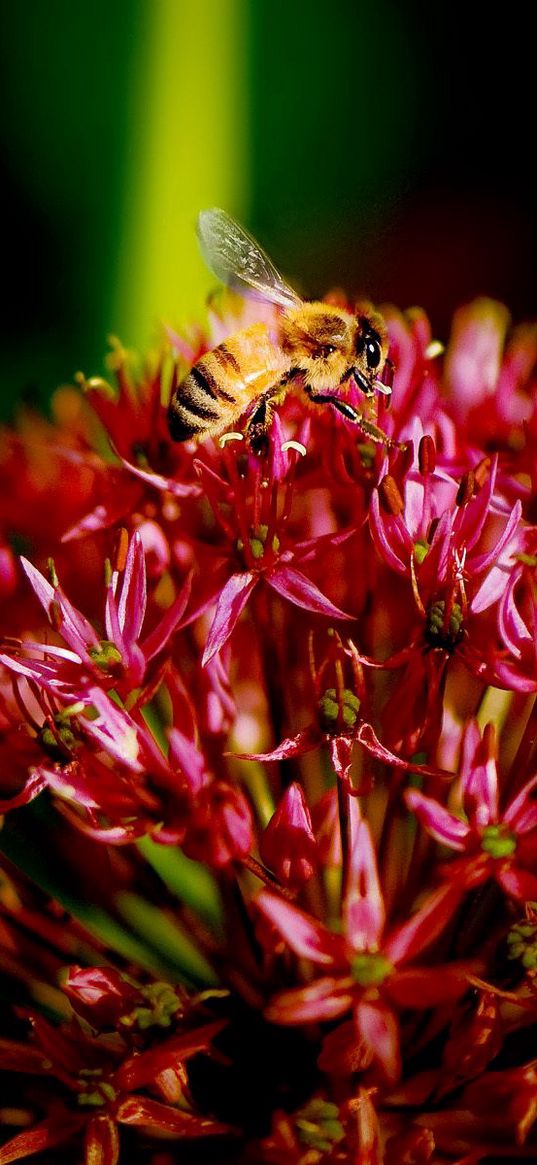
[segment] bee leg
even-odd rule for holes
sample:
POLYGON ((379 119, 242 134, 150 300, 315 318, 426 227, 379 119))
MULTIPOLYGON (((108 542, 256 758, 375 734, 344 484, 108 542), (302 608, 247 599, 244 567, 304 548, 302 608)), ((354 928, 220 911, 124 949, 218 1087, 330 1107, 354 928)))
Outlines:
POLYGON ((269 450, 268 431, 272 416, 272 399, 273 395, 272 392, 260 398, 247 426, 247 439, 252 451, 259 457, 264 459, 267 455, 269 450))
POLYGON ((397 448, 403 451, 407 448, 407 442, 399 442, 389 437, 377 426, 371 422, 363 418, 359 418, 358 423, 363 431, 374 443, 386 445, 389 448, 397 448))
POLYGON ((328 394, 315 394, 311 393, 309 398, 316 403, 329 403, 341 413, 346 419, 359 426, 366 435, 375 443, 385 445, 389 448, 399 448, 403 450, 406 448, 406 443, 401 443, 389 437, 377 426, 364 418, 347 402, 328 394))

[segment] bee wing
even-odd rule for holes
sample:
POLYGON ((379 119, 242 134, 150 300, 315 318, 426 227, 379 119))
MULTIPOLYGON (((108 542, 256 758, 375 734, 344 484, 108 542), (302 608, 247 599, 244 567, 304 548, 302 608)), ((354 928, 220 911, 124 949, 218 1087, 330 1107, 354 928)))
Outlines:
POLYGON ((199 212, 197 230, 203 256, 208 267, 217 278, 233 290, 241 291, 248 290, 263 299, 287 308, 298 306, 302 302, 293 290, 289 288, 267 255, 249 233, 221 209, 215 208, 199 212))

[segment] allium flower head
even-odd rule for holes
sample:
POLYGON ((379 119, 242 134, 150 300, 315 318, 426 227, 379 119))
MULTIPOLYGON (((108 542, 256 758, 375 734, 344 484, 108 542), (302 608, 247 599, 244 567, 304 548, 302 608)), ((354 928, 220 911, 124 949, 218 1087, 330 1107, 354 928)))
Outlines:
MULTIPOLYGON (((78 386, 56 394, 50 423, 24 412, 0 441, 0 593, 4 613, 0 645, 0 976, 3 1001, 0 1037, 0 1162, 168 1165, 208 1160, 224 1165, 474 1165, 537 1159, 537 1083, 531 1040, 537 1018, 537 408, 535 325, 512 326, 506 308, 484 298, 457 311, 451 337, 434 337, 424 311, 386 308, 378 324, 388 356, 370 390, 351 374, 319 401, 306 399, 297 369, 270 406, 271 423, 259 444, 247 438, 256 399, 230 432, 173 443, 165 404, 209 351, 230 369, 242 328, 278 346, 290 288, 270 305, 223 292, 210 302, 207 327, 166 333, 161 353, 143 362, 114 340, 108 379, 78 377, 78 386)), ((330 295, 331 320, 355 311, 342 292, 330 295)), ((332 352, 309 352, 317 373, 332 352)))

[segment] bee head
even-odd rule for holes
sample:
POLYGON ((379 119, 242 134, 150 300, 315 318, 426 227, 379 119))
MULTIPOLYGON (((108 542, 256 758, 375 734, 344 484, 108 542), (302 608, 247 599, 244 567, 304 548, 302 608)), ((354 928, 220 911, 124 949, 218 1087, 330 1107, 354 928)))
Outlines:
POLYGON ((305 303, 296 311, 287 313, 282 322, 282 347, 291 360, 293 368, 302 374, 306 386, 316 391, 334 389, 341 383, 354 359, 356 322, 354 317, 342 309, 324 303, 305 303))
POLYGON ((371 310, 366 312, 358 307, 356 318, 355 347, 355 378, 360 388, 365 392, 370 393, 374 392, 373 383, 381 374, 385 363, 387 347, 387 335, 385 326, 381 316, 371 310))

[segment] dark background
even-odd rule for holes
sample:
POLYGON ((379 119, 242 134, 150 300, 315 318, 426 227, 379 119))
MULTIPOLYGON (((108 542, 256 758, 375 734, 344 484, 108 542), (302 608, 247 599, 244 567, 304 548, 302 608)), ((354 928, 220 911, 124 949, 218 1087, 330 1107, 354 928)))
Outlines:
MULTIPOLYGON (((506 7, 498 17, 481 5, 295 0, 213 0, 229 34, 222 54, 237 44, 241 67, 230 74, 246 146, 234 204, 225 208, 247 223, 291 280, 310 298, 335 285, 404 307, 419 303, 430 312, 436 335, 445 339, 455 305, 481 293, 507 301, 515 319, 537 316, 537 230, 535 160, 535 37, 522 8, 506 7)), ((3 222, 2 396, 4 413, 20 396, 43 401, 81 366, 88 373, 101 371, 107 333, 122 326, 125 343, 136 344, 129 315, 117 306, 118 267, 133 262, 120 243, 126 200, 132 196, 132 156, 137 148, 138 90, 155 12, 171 0, 80 0, 35 0, 19 5, 5 0, 0 6, 0 137, 3 222)), ((206 5, 206 32, 177 37, 177 111, 173 88, 161 116, 180 126, 186 100, 193 116, 203 116, 204 101, 218 104, 218 76, 208 63, 208 38, 215 35, 211 4, 206 5), (195 80, 185 94, 178 83, 186 61, 195 80)), ((217 120, 191 144, 180 182, 195 197, 197 169, 220 143, 217 120)), ((203 315, 202 299, 194 282, 189 308, 192 320, 203 315)), ((177 277, 188 300, 189 267, 177 258, 177 277)), ((172 148, 161 166, 163 190, 175 164, 172 148)), ((178 23, 193 0, 174 0, 178 23)), ((223 197, 217 174, 209 204, 223 197)), ((151 150, 144 151, 144 165, 151 165, 151 150)))

